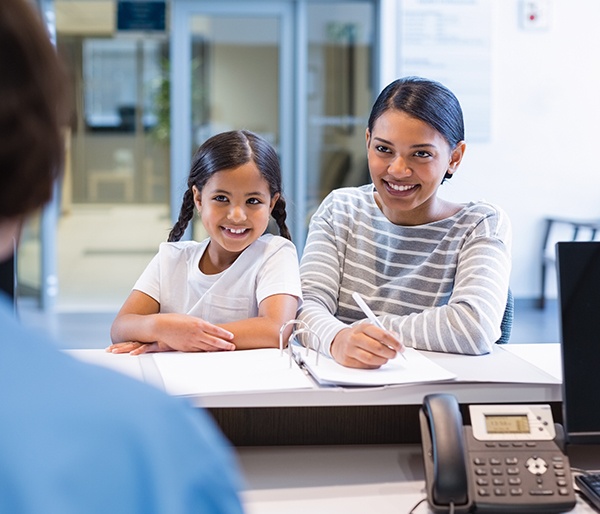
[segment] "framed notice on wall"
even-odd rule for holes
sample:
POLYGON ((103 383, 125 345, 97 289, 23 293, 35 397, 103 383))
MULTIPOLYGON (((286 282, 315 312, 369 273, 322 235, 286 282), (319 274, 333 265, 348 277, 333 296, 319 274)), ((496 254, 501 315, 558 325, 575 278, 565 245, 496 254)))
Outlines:
POLYGON ((416 75, 439 81, 453 91, 461 103, 465 119, 466 140, 472 142, 485 142, 490 140, 491 82, 491 15, 492 3, 487 0, 401 0, 398 37, 398 45, 400 58, 399 69, 400 76, 416 75))

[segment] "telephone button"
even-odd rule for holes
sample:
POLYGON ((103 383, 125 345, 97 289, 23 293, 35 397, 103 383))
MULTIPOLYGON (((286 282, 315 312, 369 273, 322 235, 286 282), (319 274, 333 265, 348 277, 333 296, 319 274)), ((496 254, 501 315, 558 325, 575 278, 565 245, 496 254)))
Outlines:
POLYGON ((519 448, 523 447, 523 442, 514 442, 512 443, 513 447, 519 448))
POLYGON ((556 483, 557 483, 557 485, 562 487, 566 487, 567 483, 567 481, 563 479, 558 479, 556 483))
POLYGON ((517 477, 512 477, 508 479, 508 484, 511 485, 520 485, 521 483, 521 479, 517 477))
POLYGON ((536 456, 533 456, 527 460, 525 464, 527 469, 531 473, 538 474, 542 474, 546 472, 548 468, 547 463, 543 459, 536 456))
POLYGON ((490 464, 493 465, 500 465, 501 463, 501 461, 499 459, 495 458, 491 458, 490 460, 490 464))
POLYGON ((519 469, 517 468, 510 467, 509 469, 508 467, 506 471, 508 475, 518 475, 519 473, 519 469))
POLYGON ((494 494, 497 496, 506 496, 506 491, 503 489, 499 488, 495 488, 494 490, 494 494))
POLYGON ((544 489, 532 489, 534 490, 530 490, 530 495, 535 496, 550 496, 554 494, 554 490, 544 489))
POLYGON ((530 441, 529 441, 525 443, 526 447, 535 447, 537 446, 536 442, 530 441))
POLYGON ((480 486, 485 486, 489 485, 489 481, 487 479, 481 478, 477 478, 476 483, 480 486))
POLYGON ((489 496, 490 494, 488 490, 486 489, 481 488, 477 490, 479 491, 478 492, 479 496, 489 496))
POLYGON ((485 469, 480 468, 476 468, 475 470, 475 474, 479 476, 486 476, 487 474, 487 470, 485 469))
POLYGON ((493 485, 498 486, 502 486, 504 485, 504 481, 505 480, 496 478, 494 479, 493 480, 493 485))
POLYGON ((515 457, 509 457, 505 459, 506 464, 509 465, 515 465, 518 463, 518 459, 515 457))
POLYGON ((513 496, 518 496, 523 494, 523 490, 520 488, 511 488, 510 490, 510 494, 513 496))
POLYGON ((476 465, 484 465, 486 464, 486 460, 479 457, 475 457, 473 460, 473 463, 476 465))
POLYGON ((503 470, 500 468, 492 468, 491 470, 491 474, 495 476, 498 476, 503 475, 503 470))
POLYGON ((555 472, 555 476, 558 477, 565 477, 565 471, 563 470, 556 470, 555 472))
POLYGON ((565 488, 562 487, 558 489, 558 494, 564 496, 570 495, 569 494, 569 489, 565 487, 565 488))

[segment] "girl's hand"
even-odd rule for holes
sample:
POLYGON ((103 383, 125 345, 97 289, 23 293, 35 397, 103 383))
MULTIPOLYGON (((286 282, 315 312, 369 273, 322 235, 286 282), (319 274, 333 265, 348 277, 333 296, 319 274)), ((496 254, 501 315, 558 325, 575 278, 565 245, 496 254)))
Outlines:
POLYGON ((151 344, 156 345, 152 351, 164 351, 173 350, 185 352, 212 351, 230 351, 236 348, 232 342, 234 335, 230 331, 196 317, 184 314, 161 314, 156 317, 156 328, 157 340, 151 344))
POLYGON ((347 367, 369 369, 377 369, 392 359, 396 357, 397 353, 404 351, 404 346, 392 333, 369 323, 362 323, 342 330, 338 333, 332 342, 330 350, 334 360, 347 367))
POLYGON ((107 352, 117 354, 128 353, 131 355, 140 355, 146 353, 150 353, 171 351, 174 350, 163 343, 147 343, 135 342, 124 342, 110 345, 106 350, 107 352))

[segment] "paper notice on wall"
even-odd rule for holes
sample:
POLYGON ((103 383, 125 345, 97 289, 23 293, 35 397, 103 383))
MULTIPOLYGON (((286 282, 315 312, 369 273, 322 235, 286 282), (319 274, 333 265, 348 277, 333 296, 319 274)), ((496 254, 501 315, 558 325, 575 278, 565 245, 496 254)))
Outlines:
POLYGON ((416 75, 439 81, 450 89, 460 101, 465 119, 466 141, 487 142, 490 138, 491 85, 491 11, 493 2, 486 0, 400 0, 400 9, 398 38, 400 60, 399 65, 400 76, 416 75))

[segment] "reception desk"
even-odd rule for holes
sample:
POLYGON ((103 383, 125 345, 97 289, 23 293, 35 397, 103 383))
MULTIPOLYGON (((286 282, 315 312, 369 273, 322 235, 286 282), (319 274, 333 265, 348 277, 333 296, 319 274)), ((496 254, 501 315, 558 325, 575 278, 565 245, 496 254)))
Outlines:
MULTIPOLYGON (((416 443, 420 441, 418 422, 418 412, 424 396, 436 392, 446 392, 455 395, 462 406, 472 403, 548 403, 552 406, 555 420, 560 422, 561 376, 559 344, 508 344, 497 348, 492 355, 474 357, 426 352, 428 358, 456 375, 457 380, 440 383, 421 383, 376 387, 322 387, 313 382, 310 388, 293 389, 245 390, 200 392, 186 396, 194 406, 207 408, 233 444, 237 446, 388 444, 416 443)), ((135 357, 107 354, 101 350, 69 350, 78 358, 114 368, 163 389, 165 385, 152 354, 135 357)), ((462 414, 468 418, 466 407, 462 414)))
MULTIPOLYGON (((305 389, 198 393, 187 398, 192 404, 208 408, 234 444, 245 481, 242 497, 247 514, 321 514, 408 513, 425 497, 423 466, 418 423, 418 412, 424 395, 435 392, 453 393, 460 402, 465 423, 469 423, 467 405, 471 403, 549 403, 553 408, 554 421, 560 422, 561 380, 560 348, 558 344, 509 344, 502 347, 496 356, 468 357, 428 353, 429 358, 457 374, 457 380, 450 382, 367 388, 315 387, 305 389)), ((76 357, 110 367, 161 388, 165 385, 151 355, 128 359, 94 350, 70 350, 76 357)), ((573 513, 586 514, 596 512, 579 497, 573 513)), ((424 501, 414 510, 414 514, 430 513, 424 501)), ((589 461, 588 469, 600 466, 600 457, 589 461)))

